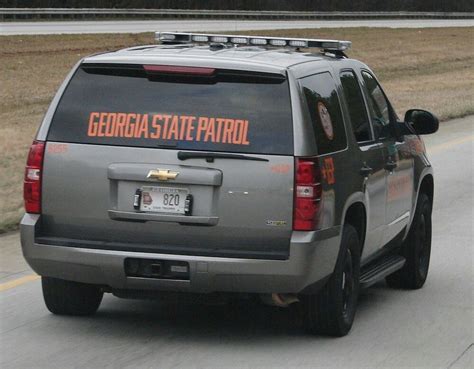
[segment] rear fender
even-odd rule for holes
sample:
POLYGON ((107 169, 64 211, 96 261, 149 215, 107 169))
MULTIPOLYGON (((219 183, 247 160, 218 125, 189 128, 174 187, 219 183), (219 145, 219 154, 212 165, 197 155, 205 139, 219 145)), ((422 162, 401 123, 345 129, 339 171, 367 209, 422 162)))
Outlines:
MULTIPOLYGON (((369 202, 367 194, 362 192, 356 192, 349 196, 344 206, 340 223, 342 225, 344 225, 344 221, 346 217, 348 209, 353 205, 357 203, 362 203, 365 208, 366 214, 365 225, 364 236, 363 234, 364 243, 361 247, 361 255, 364 248, 368 224, 367 218, 368 218, 369 207, 368 204, 369 202)), ((343 226, 341 228, 341 232, 340 237, 342 237, 343 226)))
POLYGON ((433 167, 432 169, 431 165, 430 167, 425 167, 418 178, 419 178, 418 182, 416 186, 416 192, 413 197, 413 202, 410 213, 410 219, 405 231, 405 233, 403 238, 404 240, 407 236, 409 231, 415 214, 416 208, 418 201, 418 199, 423 181, 429 176, 431 176, 431 180, 432 180, 434 185, 433 167))

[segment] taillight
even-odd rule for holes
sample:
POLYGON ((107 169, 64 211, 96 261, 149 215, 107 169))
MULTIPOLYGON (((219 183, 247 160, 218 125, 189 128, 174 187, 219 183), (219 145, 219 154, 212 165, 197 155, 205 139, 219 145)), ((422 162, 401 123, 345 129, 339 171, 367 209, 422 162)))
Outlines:
POLYGON ((26 213, 34 213, 38 214, 41 213, 41 186, 42 172, 44 153, 45 143, 40 141, 34 141, 31 145, 26 164, 24 180, 24 205, 26 213))
POLYGON ((295 194, 294 203, 293 226, 293 230, 298 231, 310 231, 317 229, 320 209, 320 203, 322 191, 321 184, 321 173, 317 159, 297 158, 295 162, 295 194))

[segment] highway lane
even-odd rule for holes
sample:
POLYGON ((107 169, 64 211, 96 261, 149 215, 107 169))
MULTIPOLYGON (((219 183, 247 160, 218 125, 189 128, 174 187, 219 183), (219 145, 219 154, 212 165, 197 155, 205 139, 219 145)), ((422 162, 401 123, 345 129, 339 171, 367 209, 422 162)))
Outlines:
POLYGON ((0 22, 0 35, 33 34, 60 34, 65 33, 69 34, 86 33, 133 33, 157 31, 207 31, 211 32, 226 31, 258 30, 275 29, 318 28, 361 27, 417 28, 438 27, 473 27, 474 19, 389 19, 387 20, 342 20, 280 21, 220 20, 176 20, 118 21, 114 20, 104 21, 53 21, 21 22, 0 22))
POLYGON ((473 178, 474 156, 474 116, 441 124, 441 131, 425 140, 435 171, 435 201, 433 217, 433 247, 430 273, 425 287, 418 291, 391 290, 381 283, 363 293, 353 329, 349 336, 339 339, 309 336, 303 333, 294 311, 244 303, 239 307, 193 303, 121 300, 107 294, 97 315, 85 318, 56 316, 49 314, 43 304, 40 284, 21 258, 18 233, 0 237, 0 368, 67 368, 71 367, 178 368, 383 368, 415 367, 420 368, 472 368, 474 363, 473 304, 474 278, 473 253, 474 191, 473 178))

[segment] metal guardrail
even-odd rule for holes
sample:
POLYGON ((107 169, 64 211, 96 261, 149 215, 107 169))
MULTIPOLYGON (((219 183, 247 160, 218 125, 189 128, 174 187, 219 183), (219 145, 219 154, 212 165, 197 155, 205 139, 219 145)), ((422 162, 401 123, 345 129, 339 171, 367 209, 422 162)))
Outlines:
POLYGON ((229 18, 234 19, 238 18, 243 19, 276 19, 280 20, 285 19, 386 19, 474 19, 474 12, 317 12, 295 11, 254 11, 232 10, 192 10, 170 9, 130 9, 66 8, 0 8, 0 19, 5 20, 15 20, 45 18, 55 19, 68 18, 105 18, 109 17, 132 18, 191 18, 224 19, 229 18))

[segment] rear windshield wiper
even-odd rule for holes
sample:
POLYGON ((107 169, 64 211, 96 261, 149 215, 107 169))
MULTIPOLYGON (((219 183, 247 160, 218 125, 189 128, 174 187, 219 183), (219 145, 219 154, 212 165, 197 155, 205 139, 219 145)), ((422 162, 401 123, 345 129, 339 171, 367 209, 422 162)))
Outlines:
POLYGON ((195 158, 202 158, 206 160, 206 162, 214 162, 214 159, 218 158, 221 159, 233 159, 242 160, 263 161, 268 162, 268 159, 251 156, 238 154, 215 153, 209 152, 184 152, 180 151, 176 154, 179 160, 185 160, 195 158))

